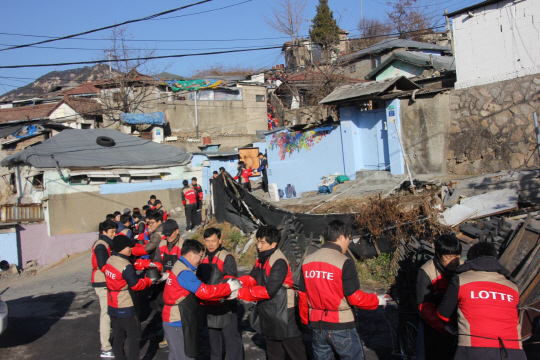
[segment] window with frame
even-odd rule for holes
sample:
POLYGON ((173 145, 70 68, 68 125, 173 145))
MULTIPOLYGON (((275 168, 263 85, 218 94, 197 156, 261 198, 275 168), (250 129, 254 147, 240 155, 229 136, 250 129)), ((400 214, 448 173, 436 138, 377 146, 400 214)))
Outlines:
POLYGON ((372 58, 371 61, 371 69, 373 69, 380 65, 381 63, 381 58, 379 57, 375 58, 372 58))
POLYGON ((89 179, 87 175, 80 175, 76 176, 71 176, 69 180, 71 185, 87 185, 89 181, 89 179))
POLYGON ((256 102, 264 102, 265 100, 265 95, 256 95, 256 102))
POLYGON ((35 189, 40 190, 44 190, 43 173, 39 173, 41 174, 37 174, 32 177, 32 184, 35 189))

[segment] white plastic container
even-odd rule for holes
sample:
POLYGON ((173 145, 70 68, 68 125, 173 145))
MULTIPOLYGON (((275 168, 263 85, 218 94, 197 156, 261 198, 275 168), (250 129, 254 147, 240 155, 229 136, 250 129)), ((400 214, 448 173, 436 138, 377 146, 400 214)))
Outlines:
POLYGON ((158 126, 154 126, 152 129, 152 140, 155 142, 159 143, 163 143, 164 139, 164 130, 163 128, 158 126))
POLYGON ((278 189, 277 184, 273 183, 269 183, 271 184, 268 184, 268 190, 270 197, 270 201, 276 202, 280 200, 279 197, 279 193, 278 189))

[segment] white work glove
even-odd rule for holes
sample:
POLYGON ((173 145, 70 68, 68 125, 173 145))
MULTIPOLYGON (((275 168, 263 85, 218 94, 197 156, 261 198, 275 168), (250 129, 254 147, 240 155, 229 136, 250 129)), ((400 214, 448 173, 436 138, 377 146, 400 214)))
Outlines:
POLYGON ((387 294, 383 295, 377 295, 377 297, 379 301, 379 306, 382 306, 384 308, 386 307, 388 299, 389 299, 389 295, 387 294))
POLYGON ((444 325, 444 330, 450 334, 456 336, 458 336, 458 329, 454 326, 449 324, 445 324, 447 325, 444 325))
POLYGON ((165 273, 164 273, 162 277, 159 279, 158 283, 160 283, 167 280, 169 276, 169 273, 167 272, 165 273))
POLYGON ((228 300, 238 299, 237 298, 238 294, 238 290, 234 290, 227 299, 228 300))
POLYGON ((157 268, 157 265, 155 263, 151 262, 148 266, 148 268, 157 268))
POLYGON ((242 284, 238 280, 234 279, 231 279, 227 280, 227 282, 229 284, 231 291, 231 293, 242 288, 242 284))

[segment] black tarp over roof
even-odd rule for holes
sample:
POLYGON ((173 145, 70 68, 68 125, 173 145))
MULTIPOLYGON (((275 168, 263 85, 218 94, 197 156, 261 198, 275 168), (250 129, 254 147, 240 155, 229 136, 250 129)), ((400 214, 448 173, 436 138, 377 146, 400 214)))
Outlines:
POLYGON ((225 180, 228 186, 223 182, 223 176, 220 176, 218 181, 214 182, 213 189, 215 208, 215 217, 218 222, 225 221, 236 226, 245 232, 251 232, 259 227, 251 216, 252 215, 266 225, 280 226, 285 216, 295 215, 303 226, 307 236, 313 233, 313 237, 319 237, 323 232, 326 225, 330 222, 337 219, 341 220, 352 225, 354 221, 355 214, 333 214, 325 215, 298 213, 294 213, 278 208, 259 199, 243 189, 232 178, 229 174, 225 174, 225 180), (251 214, 246 210, 243 202, 248 207, 251 214))
POLYGON ((110 129, 83 129, 77 130, 64 131, 40 144, 26 149, 16 154, 6 157, 0 162, 0 166, 30 165, 36 168, 54 168, 56 164, 51 157, 52 154, 61 168, 88 168, 92 167, 103 168, 126 167, 151 167, 183 165, 189 162, 192 155, 179 148, 169 145, 164 145, 123 133, 119 131, 110 129), (114 139, 115 145, 110 147, 98 145, 96 139, 102 136, 114 139))

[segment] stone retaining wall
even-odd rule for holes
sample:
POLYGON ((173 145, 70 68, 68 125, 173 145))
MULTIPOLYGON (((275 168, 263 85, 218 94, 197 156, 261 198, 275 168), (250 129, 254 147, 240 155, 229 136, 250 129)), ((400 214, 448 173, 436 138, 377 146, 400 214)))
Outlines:
POLYGON ((540 74, 539 74, 496 83, 452 91, 450 102, 451 116, 451 125, 449 131, 449 145, 447 155, 447 173, 456 175, 479 174, 521 168, 540 167, 533 114, 536 110, 540 117, 540 74))

